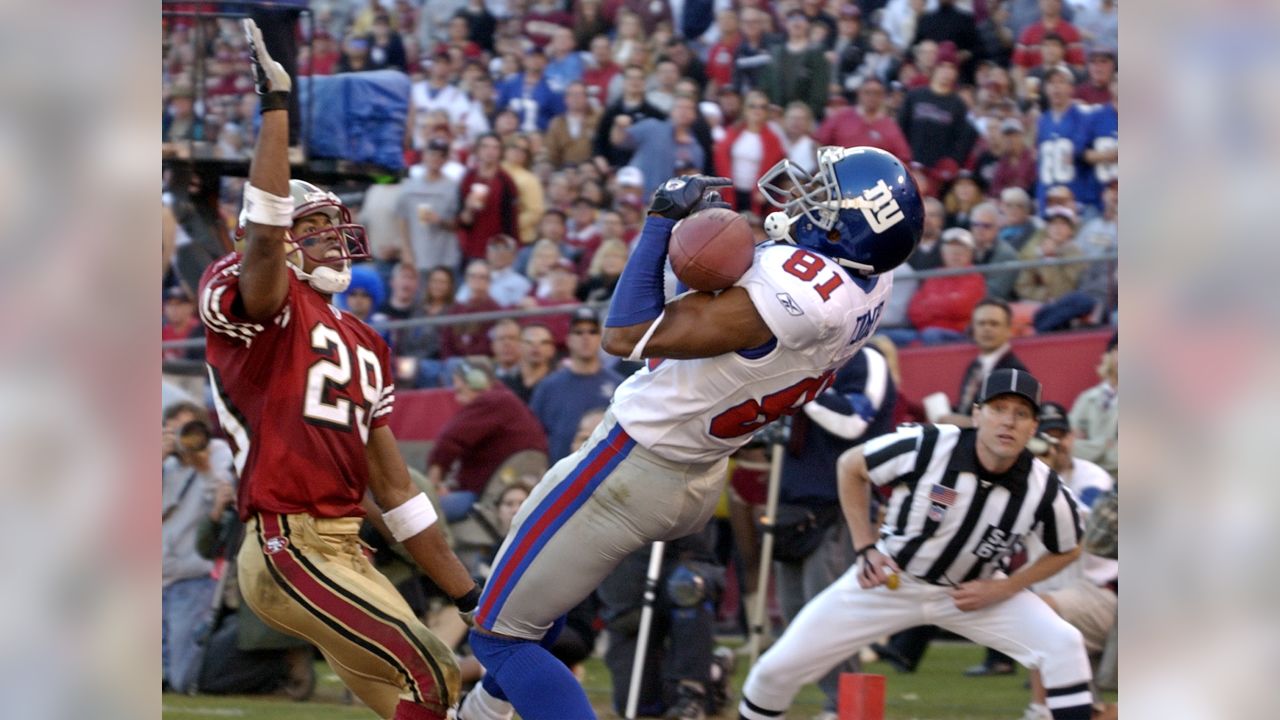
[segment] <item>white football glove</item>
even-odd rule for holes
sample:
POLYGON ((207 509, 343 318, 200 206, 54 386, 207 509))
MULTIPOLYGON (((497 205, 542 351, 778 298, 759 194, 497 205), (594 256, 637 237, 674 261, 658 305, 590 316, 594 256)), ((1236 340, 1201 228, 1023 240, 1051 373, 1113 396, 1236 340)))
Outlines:
POLYGON ((241 22, 249 44, 251 64, 257 93, 262 97, 262 111, 287 108, 288 95, 291 90, 291 78, 280 63, 272 58, 267 49, 261 31, 253 19, 245 19, 241 22))

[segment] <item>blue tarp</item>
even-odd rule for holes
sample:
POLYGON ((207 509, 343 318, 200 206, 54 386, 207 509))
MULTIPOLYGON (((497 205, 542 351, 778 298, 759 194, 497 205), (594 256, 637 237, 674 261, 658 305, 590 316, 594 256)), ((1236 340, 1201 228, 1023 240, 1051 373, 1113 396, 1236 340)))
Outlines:
POLYGON ((394 170, 404 169, 403 144, 408 112, 411 82, 407 75, 395 69, 324 76, 297 78, 299 111, 307 118, 309 93, 314 85, 315 95, 309 119, 302 124, 308 128, 308 149, 310 157, 339 159, 374 164, 394 170))

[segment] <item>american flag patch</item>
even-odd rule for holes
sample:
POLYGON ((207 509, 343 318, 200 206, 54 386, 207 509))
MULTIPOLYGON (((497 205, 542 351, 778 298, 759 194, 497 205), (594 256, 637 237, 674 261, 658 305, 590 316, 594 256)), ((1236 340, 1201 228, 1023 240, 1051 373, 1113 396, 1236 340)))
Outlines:
POLYGON ((947 506, 951 506, 956 502, 957 496, 956 490, 939 484, 934 484, 930 490, 929 497, 931 501, 947 506))

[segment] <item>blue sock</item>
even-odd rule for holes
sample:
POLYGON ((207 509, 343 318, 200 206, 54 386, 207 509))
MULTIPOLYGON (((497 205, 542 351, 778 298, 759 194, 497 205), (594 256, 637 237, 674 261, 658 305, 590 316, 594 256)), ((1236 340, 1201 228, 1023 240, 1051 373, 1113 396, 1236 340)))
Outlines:
POLYGON ((676 221, 661 217, 653 216, 647 218, 638 239, 634 243, 632 253, 616 286, 605 325, 609 327, 620 327, 634 325, 653 320, 661 314, 665 303, 664 274, 668 240, 676 221))
POLYGON ((471 630, 469 640, 472 650, 488 671, 485 680, 494 679, 484 687, 497 698, 495 687, 502 693, 524 720, 595 720, 596 716, 584 691, 572 672, 541 645, 532 641, 501 638, 471 630))

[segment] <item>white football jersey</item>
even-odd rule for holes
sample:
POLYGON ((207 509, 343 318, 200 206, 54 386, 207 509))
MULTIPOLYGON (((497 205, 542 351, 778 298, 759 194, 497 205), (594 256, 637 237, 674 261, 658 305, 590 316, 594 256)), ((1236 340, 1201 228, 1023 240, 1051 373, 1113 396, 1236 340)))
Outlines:
POLYGON ((757 248, 753 265, 736 284, 747 290, 756 309, 776 338, 768 350, 756 353, 735 352, 707 358, 671 360, 652 359, 615 391, 612 414, 632 438, 661 457, 674 461, 696 463, 724 458, 746 443, 755 431, 784 414, 792 414, 830 385, 836 371, 873 335, 893 283, 888 273, 869 279, 854 276, 830 259, 794 245, 768 243, 757 248))

